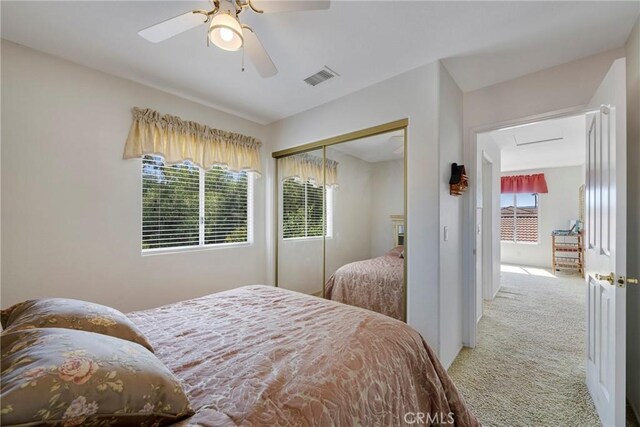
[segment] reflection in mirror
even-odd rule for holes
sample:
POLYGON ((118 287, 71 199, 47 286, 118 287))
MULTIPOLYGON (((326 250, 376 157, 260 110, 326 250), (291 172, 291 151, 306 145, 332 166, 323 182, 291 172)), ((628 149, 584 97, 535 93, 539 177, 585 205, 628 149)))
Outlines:
POLYGON ((339 178, 333 187, 332 197, 327 197, 327 218, 331 226, 325 244, 325 298, 369 309, 404 321, 404 242, 405 238, 404 205, 404 130, 397 131, 342 143, 326 147, 326 158, 339 165, 339 178))
POLYGON ((323 149, 277 159, 279 204, 277 285, 284 288, 318 296, 322 296, 324 231, 331 234, 331 224, 324 220, 324 194, 323 149))

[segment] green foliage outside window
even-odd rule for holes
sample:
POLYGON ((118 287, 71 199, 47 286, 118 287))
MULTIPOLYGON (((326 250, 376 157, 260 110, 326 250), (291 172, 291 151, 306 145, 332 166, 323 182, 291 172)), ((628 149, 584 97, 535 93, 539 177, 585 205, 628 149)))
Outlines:
POLYGON ((174 165, 165 165, 161 157, 146 155, 143 159, 142 174, 142 249, 152 249, 219 244, 226 243, 247 242, 249 237, 248 229, 249 223, 248 206, 249 180, 246 172, 232 172, 216 167, 204 172, 189 161, 174 165), (204 174, 203 200, 200 199, 200 174, 204 174), (201 219, 201 202, 204 206, 204 215, 201 219))
POLYGON ((297 182, 293 177, 283 180, 283 238, 321 237, 323 234, 323 198, 324 188, 321 186, 315 186, 310 183, 303 183, 297 182))

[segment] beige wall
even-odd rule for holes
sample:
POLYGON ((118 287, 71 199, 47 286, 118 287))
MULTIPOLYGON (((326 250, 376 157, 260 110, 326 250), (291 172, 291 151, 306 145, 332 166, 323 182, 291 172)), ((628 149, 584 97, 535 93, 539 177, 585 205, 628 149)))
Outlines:
POLYGON ((536 174, 544 173, 548 186, 549 193, 539 195, 539 243, 523 243, 501 242, 501 263, 551 268, 552 263, 551 232, 557 229, 569 229, 569 221, 578 219, 579 209, 579 202, 578 191, 580 186, 584 184, 583 166, 538 169, 504 173, 503 176, 536 174))
MULTIPOLYGON (((83 67, 6 41, 2 41, 2 237, 2 307, 29 298, 48 296, 74 297, 110 305, 125 311, 157 306, 247 284, 266 282, 265 247, 265 178, 255 181, 255 241, 253 246, 148 256, 141 256, 141 160, 122 160, 122 153, 131 121, 131 108, 135 106, 151 108, 223 129, 253 136, 265 141, 266 127, 144 86, 83 67)), ((263 146, 265 161, 268 150, 263 146)))
MULTIPOLYGON (((628 177, 627 218, 628 222, 627 275, 631 277, 640 278, 640 132, 640 17, 636 22, 626 44, 627 112, 627 147, 628 151, 627 164, 628 177)), ((640 358, 640 286, 627 286, 627 397, 639 419, 640 417, 640 366, 638 362, 640 358)))

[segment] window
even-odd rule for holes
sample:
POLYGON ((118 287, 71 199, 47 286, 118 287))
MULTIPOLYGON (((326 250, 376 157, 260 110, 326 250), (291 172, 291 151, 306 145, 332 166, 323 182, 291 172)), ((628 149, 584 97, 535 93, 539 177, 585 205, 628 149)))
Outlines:
POLYGON ((146 251, 170 248, 198 247, 236 243, 250 243, 252 239, 252 181, 246 172, 232 172, 217 166, 205 171, 190 162, 184 162, 174 165, 165 165, 161 156, 143 156, 142 169, 142 250, 146 251))
POLYGON ((527 243, 538 243, 539 216, 538 194, 521 194, 509 193, 507 194, 501 194, 501 240, 506 242, 527 243))
MULTIPOLYGON (((308 182, 302 183, 294 178, 288 178, 283 181, 282 189, 283 215, 283 239, 322 237, 323 231, 323 198, 324 186, 316 186, 308 182)), ((328 188, 327 193, 326 237, 331 237, 332 231, 332 189, 328 188)))

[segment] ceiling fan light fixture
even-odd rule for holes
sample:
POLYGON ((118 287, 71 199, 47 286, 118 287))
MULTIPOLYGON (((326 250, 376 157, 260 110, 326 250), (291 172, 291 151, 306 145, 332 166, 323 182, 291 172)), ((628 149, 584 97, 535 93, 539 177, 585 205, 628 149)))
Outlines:
POLYGON ((212 18, 209 30, 209 39, 214 45, 224 50, 231 51, 236 51, 243 47, 244 41, 242 33, 242 28, 236 17, 226 12, 220 12, 212 18))

